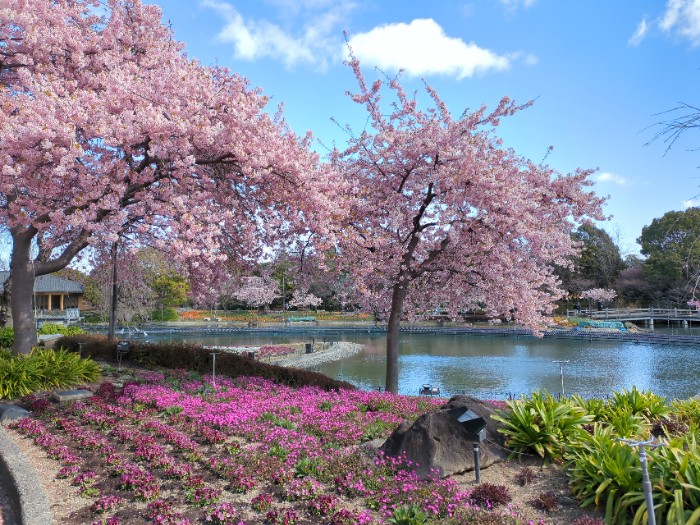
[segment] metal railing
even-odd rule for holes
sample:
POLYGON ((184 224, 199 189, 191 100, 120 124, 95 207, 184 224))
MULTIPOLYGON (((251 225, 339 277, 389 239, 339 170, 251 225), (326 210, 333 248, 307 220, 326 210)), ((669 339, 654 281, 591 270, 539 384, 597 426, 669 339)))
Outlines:
POLYGON ((667 308, 618 308, 612 309, 608 308, 600 310, 593 309, 567 310, 566 316, 583 316, 598 320, 624 320, 665 319, 696 320, 700 321, 700 311, 695 309, 667 308))

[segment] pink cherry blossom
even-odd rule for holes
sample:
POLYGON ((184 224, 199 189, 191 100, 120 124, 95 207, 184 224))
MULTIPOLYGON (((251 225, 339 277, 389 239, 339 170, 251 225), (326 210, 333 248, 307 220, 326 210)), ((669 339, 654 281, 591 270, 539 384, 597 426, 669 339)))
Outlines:
POLYGON ((188 57, 162 20, 160 8, 133 0, 57 0, 50 2, 4 0, 0 6, 0 219, 12 238, 11 273, 15 352, 27 353, 36 341, 31 297, 35 278, 64 268, 88 247, 117 241, 136 247, 147 245, 162 251, 192 273, 195 298, 205 296, 212 283, 229 275, 233 266, 257 261, 264 247, 278 250, 298 234, 307 234, 311 224, 322 229, 322 217, 333 209, 329 190, 334 180, 309 147, 311 136, 297 137, 278 114, 272 118, 265 110, 268 99, 243 78, 221 67, 206 67, 188 57))
POLYGON ((601 219, 601 200, 588 190, 590 170, 579 170, 564 176, 548 166, 535 163, 504 146, 495 132, 500 120, 523 109, 505 97, 490 114, 484 106, 454 119, 435 90, 426 85, 433 106, 422 111, 396 79, 368 84, 355 57, 348 62, 358 80, 359 92, 350 96, 368 113, 368 124, 362 132, 353 134, 347 149, 331 153, 333 166, 344 175, 347 216, 339 234, 342 238, 342 259, 351 271, 366 306, 388 320, 386 387, 394 393, 398 388, 398 331, 401 320, 430 315, 439 306, 453 317, 473 309, 484 309, 490 317, 507 317, 537 330, 544 314, 552 310, 552 302, 562 295, 551 265, 563 263, 576 250, 569 233, 577 222, 590 218, 601 219), (387 91, 394 96, 391 102, 386 100, 387 91))
POLYGON ((582 299, 589 299, 595 302, 605 302, 613 300, 617 295, 615 291, 611 289, 605 289, 595 288, 582 291, 581 296, 582 299))

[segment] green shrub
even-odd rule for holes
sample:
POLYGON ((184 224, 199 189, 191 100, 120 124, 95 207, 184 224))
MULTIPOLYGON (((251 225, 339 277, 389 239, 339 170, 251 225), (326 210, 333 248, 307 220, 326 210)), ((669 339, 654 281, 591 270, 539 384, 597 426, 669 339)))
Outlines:
POLYGON ((37 372, 37 364, 24 356, 19 356, 0 360, 0 399, 13 399, 19 397, 24 396, 40 389, 42 385, 42 383, 37 372))
POLYGON ((681 517, 689 517, 695 509, 700 509, 700 448, 696 434, 689 433, 684 436, 671 439, 665 442, 664 446, 651 451, 649 460, 657 507, 657 513, 664 517, 669 524, 681 523, 685 525, 687 521, 680 521, 681 517))
MULTIPOLYGON (((593 433, 569 445, 565 454, 570 487, 583 506, 592 504, 605 510, 606 524, 615 525, 631 524, 642 525, 647 522, 647 509, 642 484, 641 464, 637 448, 627 445, 620 441, 613 426, 596 423, 593 433)), ((700 448, 695 434, 689 433, 684 436, 664 441, 662 447, 647 450, 648 469, 653 492, 656 522, 660 525, 679 525, 700 524, 700 515, 695 515, 695 509, 700 508, 700 448)))
POLYGON ((560 459, 566 442, 585 432, 581 426, 592 421, 592 417, 585 414, 583 409, 567 399, 559 401, 548 393, 539 390, 532 393, 530 398, 522 398, 505 402, 510 410, 500 410, 492 418, 504 424, 504 428, 497 429, 506 436, 505 442, 507 447, 513 449, 514 453, 534 451, 548 462, 560 459))
POLYGON ((14 333, 13 328, 9 327, 0 327, 0 348, 12 348, 14 340, 14 333))
POLYGON ((428 514, 423 511, 418 505, 404 505, 393 510, 392 517, 387 520, 388 523, 394 525, 420 525, 425 524, 428 520, 428 514))
POLYGON ((669 408, 664 398, 649 391, 639 392, 634 385, 630 391, 624 389, 620 392, 613 392, 613 396, 609 403, 609 407, 614 409, 621 408, 630 412, 635 415, 640 415, 650 422, 657 420, 665 416, 669 412, 669 408))
POLYGON ((671 403, 670 415, 680 422, 684 423, 690 427, 691 429, 700 430, 700 399, 694 399, 675 401, 671 403))
POLYGON ((613 428, 596 423, 592 434, 587 433, 568 446, 565 456, 570 487, 580 501, 582 507, 592 505, 605 508, 605 524, 620 524, 627 523, 633 515, 632 508, 638 504, 638 493, 641 488, 642 475, 639 455, 635 449, 621 442, 615 434, 613 428))
POLYGON ((82 318, 84 322, 89 323, 100 323, 105 321, 106 319, 102 315, 94 313, 87 313, 89 314, 85 314, 82 318))
POLYGON ((38 332, 41 335, 59 334, 69 336, 84 334, 85 332, 83 329, 77 326, 66 326, 53 323, 46 323, 41 326, 38 332))
POLYGON ((692 507, 688 511, 683 500, 683 491, 677 489, 674 494, 674 500, 666 517, 666 525, 700 525, 700 507, 692 507))
MULTIPOLYGON (((247 376, 261 377, 277 383, 293 387, 312 386, 327 390, 355 389, 354 384, 330 378, 318 372, 279 366, 261 362, 238 354, 223 352, 216 356, 216 374, 230 377, 247 376)), ((131 349, 126 359, 138 365, 146 367, 160 367, 172 369, 186 369, 193 373, 211 374, 212 368, 211 351, 198 345, 175 343, 148 343, 130 340, 131 349)), ((80 335, 73 337, 63 337, 56 342, 57 346, 70 349, 73 353, 78 351, 78 343, 84 343, 81 355, 109 361, 114 360, 116 342, 109 343, 105 336, 80 335)))
POLYGON ((589 415, 593 417, 593 422, 604 420, 607 413, 608 407, 607 403, 604 399, 596 398, 585 399, 578 395, 574 395, 570 398, 571 402, 580 407, 589 415))
POLYGON ((174 308, 165 308, 161 309, 156 309, 151 312, 151 320, 157 322, 174 321, 178 321, 179 317, 177 310, 174 308))
POLYGON ((12 399, 26 395, 39 390, 61 387, 68 387, 85 382, 92 382, 100 379, 101 371, 98 365, 90 359, 81 359, 75 354, 62 349, 56 351, 49 349, 33 349, 32 354, 7 357, 0 358, 0 399, 12 399))
POLYGON ((57 350, 47 349, 37 349, 32 352, 31 358, 37 360, 39 368, 43 368, 44 374, 48 379, 48 383, 53 383, 57 386, 70 386, 86 382, 94 382, 100 379, 101 375, 101 370, 98 364, 88 358, 82 359, 77 355, 62 348, 57 350))
POLYGON ((625 438, 638 436, 642 433, 642 429, 647 427, 645 419, 641 415, 633 413, 629 407, 610 407, 607 411, 605 418, 601 423, 609 425, 613 430, 616 436, 625 438))

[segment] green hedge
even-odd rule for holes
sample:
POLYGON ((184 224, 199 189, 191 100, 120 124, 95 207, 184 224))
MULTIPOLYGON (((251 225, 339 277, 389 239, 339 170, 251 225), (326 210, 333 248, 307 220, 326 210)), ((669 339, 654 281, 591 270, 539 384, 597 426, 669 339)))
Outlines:
MULTIPOLYGON (((65 326, 53 323, 44 323, 38 331, 38 335, 43 335, 58 334, 66 336, 73 336, 83 334, 86 332, 81 328, 76 326, 65 326)), ((14 340, 14 331, 12 327, 0 327, 0 349, 4 348, 7 349, 12 348, 14 340)))
MULTIPOLYGON (((328 390, 355 389, 353 384, 332 379, 320 373, 294 368, 290 368, 264 363, 242 355, 224 352, 218 352, 216 360, 216 373, 229 377, 248 376, 261 377, 278 383, 295 387, 314 386, 328 390)), ((128 361, 143 367, 160 367, 174 369, 185 369, 205 374, 212 372, 212 351, 197 345, 173 343, 149 343, 130 341, 130 351, 127 357, 128 361)), ((110 344, 105 336, 82 335, 61 337, 55 345, 78 352, 78 342, 83 342, 82 355, 102 360, 115 360, 116 341, 110 344)))
POLYGON ((86 333, 83 329, 77 326, 66 326, 58 324, 52 323, 44 323, 38 331, 38 335, 42 335, 59 334, 68 336, 71 335, 78 335, 86 333))

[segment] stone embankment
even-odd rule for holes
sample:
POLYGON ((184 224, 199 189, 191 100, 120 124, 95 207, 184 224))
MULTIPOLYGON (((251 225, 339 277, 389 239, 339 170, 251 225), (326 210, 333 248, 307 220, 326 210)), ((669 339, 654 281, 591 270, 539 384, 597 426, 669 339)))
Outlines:
POLYGON ((364 346, 359 344, 347 342, 335 342, 331 343, 323 343, 320 345, 314 345, 314 352, 309 354, 296 354, 284 357, 273 361, 273 363, 282 366, 291 366, 299 368, 312 368, 324 363, 345 359, 360 352, 364 346))
MULTIPOLYGON (((261 361, 282 366, 291 366, 299 368, 313 368, 321 364, 347 358, 358 353, 362 350, 363 346, 359 344, 347 342, 334 342, 330 343, 316 343, 312 345, 313 353, 305 353, 305 347, 295 353, 278 357, 264 358, 261 361)), ((250 352, 255 354, 259 347, 247 346, 241 346, 239 347, 207 347, 217 351, 241 354, 250 352)))

